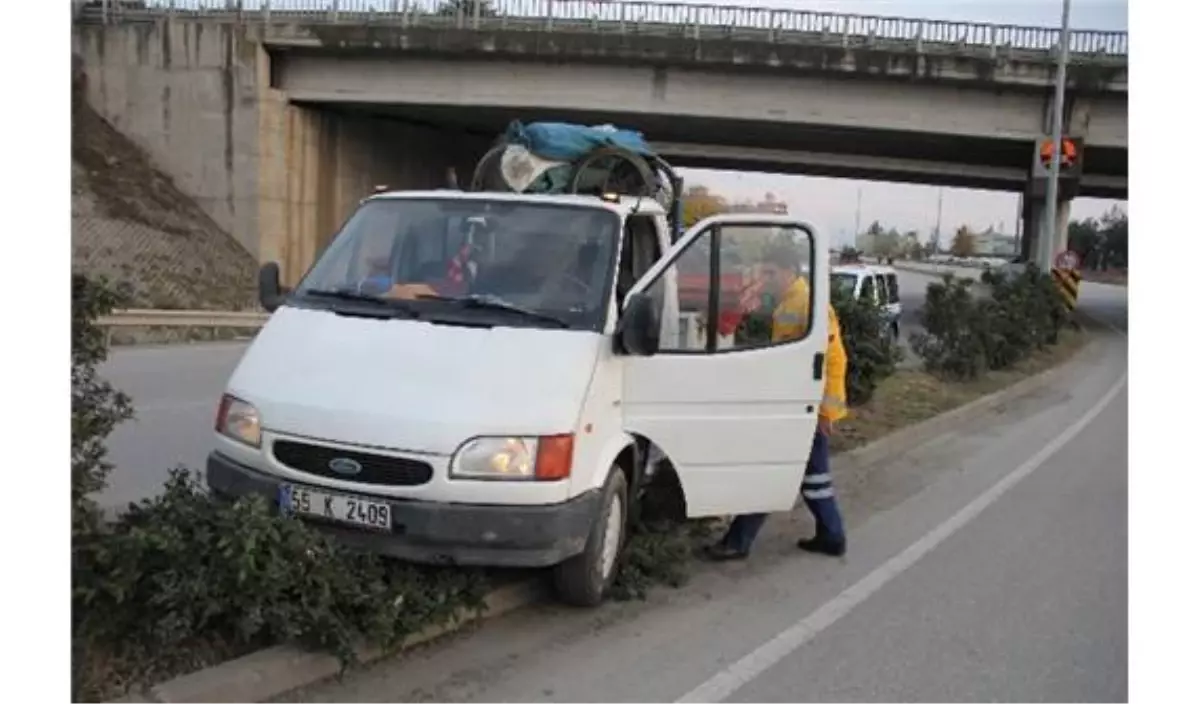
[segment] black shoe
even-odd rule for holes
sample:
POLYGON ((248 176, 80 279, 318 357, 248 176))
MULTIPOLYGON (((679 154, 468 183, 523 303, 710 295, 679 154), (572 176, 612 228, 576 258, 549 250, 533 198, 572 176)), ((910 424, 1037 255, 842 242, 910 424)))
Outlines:
POLYGON ((747 558, 750 553, 737 550, 722 542, 706 547, 704 551, 705 556, 714 561, 722 561, 743 560, 747 558))
POLYGON ((841 557, 845 555, 846 551, 846 542, 845 538, 837 539, 822 535, 818 535, 809 539, 802 539, 797 542, 797 547, 803 551, 837 557, 841 557))

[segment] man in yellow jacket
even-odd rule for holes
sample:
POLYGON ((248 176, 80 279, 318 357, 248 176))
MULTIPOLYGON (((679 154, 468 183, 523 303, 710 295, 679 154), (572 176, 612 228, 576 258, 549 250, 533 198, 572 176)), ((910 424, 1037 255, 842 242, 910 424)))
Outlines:
MULTIPOLYGON (((836 313, 830 304, 827 312, 829 323, 824 375, 825 387, 818 414, 818 423, 800 493, 816 522, 816 536, 798 541, 797 545, 801 550, 833 556, 845 555, 846 541, 843 524, 834 493, 830 471, 829 439, 833 432, 834 423, 847 415, 845 381, 847 369, 847 358, 836 313)), ((769 249, 762 267, 765 286, 779 302, 772 314, 771 339, 774 344, 804 336, 809 323, 809 288, 801 273, 798 253, 795 247, 782 246, 769 249)), ((746 558, 768 514, 748 514, 736 517, 721 541, 709 549, 710 557, 721 560, 746 558)))

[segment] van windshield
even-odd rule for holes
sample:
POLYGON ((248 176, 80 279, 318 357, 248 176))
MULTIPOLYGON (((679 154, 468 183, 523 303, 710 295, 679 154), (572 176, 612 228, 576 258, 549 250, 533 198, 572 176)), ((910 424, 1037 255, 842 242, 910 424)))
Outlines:
POLYGON ((378 198, 364 202, 346 223, 297 288, 293 300, 305 306, 335 309, 342 313, 370 315, 372 303, 433 322, 548 327, 601 330, 609 296, 619 222, 618 215, 605 208, 544 203, 466 198, 399 199, 378 198))

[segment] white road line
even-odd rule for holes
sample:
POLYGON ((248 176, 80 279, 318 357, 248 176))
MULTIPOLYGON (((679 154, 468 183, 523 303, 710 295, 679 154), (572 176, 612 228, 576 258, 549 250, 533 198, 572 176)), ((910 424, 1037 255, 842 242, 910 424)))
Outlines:
POLYGON ((963 527, 1020 481, 1035 471, 1090 424, 1124 388, 1128 377, 1126 372, 1096 405, 1036 454, 947 520, 871 572, 865 577, 772 639, 680 698, 676 702, 721 702, 832 625, 963 527))

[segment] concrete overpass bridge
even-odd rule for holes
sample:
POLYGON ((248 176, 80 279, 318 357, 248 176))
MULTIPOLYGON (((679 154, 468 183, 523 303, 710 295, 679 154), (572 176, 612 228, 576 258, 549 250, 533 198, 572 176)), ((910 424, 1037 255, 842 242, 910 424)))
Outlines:
MULTIPOLYGON (((495 0, 488 15, 479 3, 406 0, 159 0, 143 7, 117 4, 80 9, 72 36, 78 67, 87 75, 87 100, 140 144, 223 225, 263 259, 281 260, 290 279, 298 275, 355 202, 376 183, 423 188, 442 182, 448 164, 465 173, 509 120, 543 118, 616 123, 643 130, 675 164, 812 174, 1022 191, 1030 181, 1034 144, 1049 131, 1057 29, 749 8, 583 0, 495 0)), ((1078 30, 1072 33, 1065 126, 1086 145, 1080 194, 1123 198, 1127 190, 1127 34, 1078 30)))

